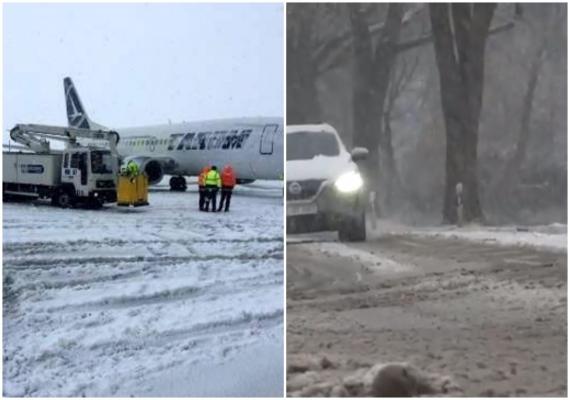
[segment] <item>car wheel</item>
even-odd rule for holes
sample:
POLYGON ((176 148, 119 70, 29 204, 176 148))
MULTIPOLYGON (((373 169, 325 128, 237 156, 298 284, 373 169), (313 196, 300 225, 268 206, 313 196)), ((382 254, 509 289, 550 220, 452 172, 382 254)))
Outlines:
POLYGON ((339 240, 349 242, 366 241, 366 226, 365 213, 363 212, 357 217, 352 217, 348 218, 342 225, 339 230, 339 240))

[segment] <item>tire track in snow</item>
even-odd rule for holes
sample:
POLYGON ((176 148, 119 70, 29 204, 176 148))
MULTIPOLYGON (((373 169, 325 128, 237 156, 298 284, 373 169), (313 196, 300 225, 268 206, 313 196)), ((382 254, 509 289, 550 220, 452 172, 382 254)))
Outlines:
POLYGON ((224 215, 202 214, 188 208, 188 195, 172 197, 170 193, 152 193, 152 212, 122 213, 109 209, 98 212, 54 209, 46 206, 4 205, 11 220, 4 220, 4 277, 10 277, 4 288, 11 298, 4 302, 4 396, 110 396, 127 382, 143 381, 153 372, 175 368, 200 368, 200 362, 228 359, 235 352, 283 330, 283 269, 282 204, 277 208, 273 201, 252 206, 235 200, 235 212, 224 215))
MULTIPOLYGON (((57 312, 69 310, 79 311, 88 310, 97 310, 139 307, 186 300, 201 297, 206 297, 217 296, 230 293, 228 285, 221 286, 217 281, 204 286, 185 286, 173 289, 168 289, 147 294, 137 295, 115 296, 106 297, 101 300, 70 305, 66 305, 48 308, 46 311, 51 312, 57 312)), ((240 286, 238 290, 234 289, 232 293, 237 293, 250 291, 254 289, 262 289, 279 284, 282 280, 276 279, 261 281, 256 277, 256 283, 251 285, 240 286)), ((235 281, 231 283, 239 283, 235 281)))
POLYGON ((267 252, 266 254, 256 254, 242 253, 234 255, 213 255, 201 256, 197 255, 185 256, 108 256, 76 258, 74 259, 62 258, 44 259, 46 258, 26 259, 7 259, 4 268, 9 270, 21 267, 28 269, 51 269, 58 268, 62 265, 68 265, 71 263, 83 264, 87 263, 102 264, 133 263, 147 262, 163 264, 187 262, 210 261, 214 260, 227 261, 256 261, 270 259, 279 260, 283 260, 283 252, 276 249, 267 252))
POLYGON ((159 245, 164 244, 171 245, 176 244, 183 245, 201 243, 224 244, 249 243, 276 243, 282 245, 284 237, 279 237, 222 238, 201 239, 203 238, 189 239, 169 240, 165 239, 147 240, 133 240, 107 239, 99 241, 83 239, 77 240, 50 241, 32 242, 21 242, 5 243, 3 246, 3 255, 15 255, 19 257, 25 255, 47 254, 57 252, 77 253, 86 250, 90 251, 95 247, 129 248, 133 245, 148 245, 146 244, 159 245))
POLYGON ((176 342, 188 340, 196 340, 203 344, 213 341, 216 336, 241 336, 253 323, 257 329, 266 329, 277 325, 283 322, 283 315, 280 309, 275 311, 264 313, 244 313, 240 316, 236 318, 230 318, 218 320, 206 323, 199 323, 184 329, 164 330, 151 337, 145 337, 141 341, 135 342, 129 339, 124 339, 116 341, 111 341, 99 342, 91 346, 88 350, 100 350, 104 351, 117 346, 123 347, 125 350, 143 345, 158 347, 170 342, 176 342))

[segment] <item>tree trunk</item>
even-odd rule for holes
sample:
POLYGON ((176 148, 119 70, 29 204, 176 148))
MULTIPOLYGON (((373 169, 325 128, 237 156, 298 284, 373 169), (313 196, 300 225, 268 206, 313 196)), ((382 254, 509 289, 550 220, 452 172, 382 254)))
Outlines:
POLYGON ((533 108, 533 102, 545 50, 546 50, 546 43, 543 43, 538 49, 532 61, 528 77, 526 89, 523 101, 521 113, 520 132, 514 155, 508 162, 503 175, 502 184, 507 194, 511 192, 514 187, 518 182, 520 177, 520 170, 526 156, 529 137, 530 137, 530 127, 533 108))
POLYGON ((313 64, 302 55, 303 51, 293 51, 287 50, 287 79, 288 81, 286 86, 287 96, 287 124, 296 124, 317 123, 321 121, 321 112, 316 84, 317 79, 316 72, 313 64))
POLYGON ((456 185, 461 182, 463 189, 463 216, 465 221, 474 221, 483 219, 479 198, 477 156, 479 118, 481 110, 484 76, 484 54, 487 35, 496 4, 486 3, 471 4, 463 3, 448 4, 438 3, 429 5, 436 58, 439 72, 441 99, 446 131, 446 176, 444 200, 443 219, 444 223, 457 223, 457 206, 456 185))
MULTIPOLYGON (((382 190, 380 169, 384 167, 386 157, 381 158, 381 154, 387 154, 387 139, 382 128, 384 104, 387 94, 391 71, 395 62, 403 12, 403 5, 396 3, 389 3, 385 28, 385 33, 374 49, 366 17, 359 4, 349 4, 349 13, 351 24, 355 59, 354 80, 353 110, 354 120, 354 145, 365 147, 369 150, 369 156, 364 165, 364 173, 370 189, 380 194, 382 190)), ((377 209, 381 210, 384 205, 380 204, 381 197, 376 195, 377 203, 377 209)))
POLYGON ((384 152, 380 156, 385 162, 387 169, 383 171, 384 181, 383 190, 386 194, 385 202, 388 209, 397 203, 393 200, 400 200, 403 189, 396 164, 394 152, 393 139, 391 121, 395 103, 397 99, 400 95, 413 76, 417 65, 418 59, 416 56, 414 64, 410 65, 407 63, 403 62, 398 70, 397 60, 391 73, 387 96, 386 97, 383 118, 383 130, 382 134, 385 140, 384 152))
POLYGON ((380 153, 381 160, 384 160, 383 164, 385 169, 383 172, 384 180, 382 191, 386 192, 385 201, 387 209, 391 207, 396 203, 393 201, 401 195, 402 189, 401 183, 396 165, 392 140, 392 131, 391 127, 390 114, 385 113, 383 117, 383 135, 386 141, 383 149, 381 146, 381 155, 380 153))
POLYGON ((353 97, 353 119, 354 129, 353 146, 364 147, 369 150, 369 156, 364 165, 363 173, 370 189, 376 190, 379 178, 379 157, 377 136, 380 130, 378 119, 374 115, 375 111, 372 107, 376 98, 375 75, 373 58, 372 54, 373 48, 365 13, 360 8, 361 4, 350 4, 349 13, 353 38, 354 53, 355 59, 354 64, 353 97))
POLYGON ((318 76, 317 62, 314 58, 312 28, 314 23, 313 19, 315 10, 311 8, 303 8, 293 4, 288 12, 291 20, 296 20, 296 25, 288 29, 287 52, 287 83, 286 87, 287 95, 287 124, 315 123, 321 121, 321 111, 316 84, 318 76))

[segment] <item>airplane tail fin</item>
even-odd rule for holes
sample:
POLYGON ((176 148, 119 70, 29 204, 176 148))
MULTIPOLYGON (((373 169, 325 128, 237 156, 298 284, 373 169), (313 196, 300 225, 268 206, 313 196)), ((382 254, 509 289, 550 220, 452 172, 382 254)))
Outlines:
POLYGON ((89 129, 106 129, 105 127, 92 121, 87 114, 82 104, 76 89, 70 77, 66 77, 64 80, 64 91, 65 95, 68 124, 71 127, 89 129))

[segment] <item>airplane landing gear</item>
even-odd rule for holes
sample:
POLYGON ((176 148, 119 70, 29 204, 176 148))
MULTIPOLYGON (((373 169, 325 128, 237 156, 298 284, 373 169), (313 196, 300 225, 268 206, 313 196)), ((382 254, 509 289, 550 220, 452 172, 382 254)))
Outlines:
POLYGON ((182 176, 174 176, 172 177, 171 177, 169 182, 170 184, 170 190, 173 191, 179 191, 183 192, 187 190, 186 179, 182 176))

